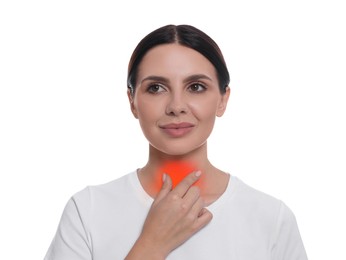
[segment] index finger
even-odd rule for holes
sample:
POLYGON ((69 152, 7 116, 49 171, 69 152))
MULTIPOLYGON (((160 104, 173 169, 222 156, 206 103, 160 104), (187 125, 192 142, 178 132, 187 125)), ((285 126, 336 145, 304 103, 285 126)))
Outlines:
POLYGON ((173 190, 172 192, 175 192, 178 196, 182 198, 188 190, 199 178, 201 174, 201 171, 198 171, 191 173, 184 178, 173 190))

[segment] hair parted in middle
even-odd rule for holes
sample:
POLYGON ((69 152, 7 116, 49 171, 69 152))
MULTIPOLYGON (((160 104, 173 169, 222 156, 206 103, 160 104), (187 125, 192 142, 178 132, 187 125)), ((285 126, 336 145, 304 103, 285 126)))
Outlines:
POLYGON ((213 65, 215 67, 219 83, 220 94, 224 94, 226 91, 226 87, 229 85, 230 79, 229 73, 224 58, 220 49, 214 40, 202 31, 190 25, 166 25, 155 30, 150 33, 141 40, 135 49, 130 59, 128 69, 127 86, 131 93, 131 95, 134 95, 136 87, 138 68, 140 63, 147 52, 151 49, 159 45, 172 43, 176 43, 195 50, 208 59, 213 65))

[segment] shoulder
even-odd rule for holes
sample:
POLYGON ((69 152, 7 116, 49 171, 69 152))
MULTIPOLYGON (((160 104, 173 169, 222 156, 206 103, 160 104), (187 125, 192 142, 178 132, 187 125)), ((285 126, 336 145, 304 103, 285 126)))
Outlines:
POLYGON ((108 201, 114 203, 117 199, 122 200, 126 199, 126 194, 129 194, 129 189, 131 189, 133 180, 135 173, 135 171, 127 174, 123 176, 109 182, 103 184, 95 185, 90 185, 81 190, 77 192, 71 197, 71 201, 75 203, 77 207, 82 209, 89 210, 96 207, 96 206, 100 206, 108 201))
POLYGON ((243 212, 254 215, 254 216, 268 220, 270 222, 274 223, 278 221, 283 220, 282 218, 289 219, 294 219, 293 213, 289 207, 281 200, 270 195, 266 193, 256 189, 248 185, 238 178, 237 177, 233 177, 236 184, 236 191, 234 194, 235 199, 235 203, 241 208, 243 212))
POLYGON ((281 200, 249 186, 237 178, 235 178, 235 183, 234 202, 236 205, 236 212, 232 214, 236 214, 241 223, 246 223, 242 226, 243 230, 250 227, 251 235, 254 236, 258 231, 257 235, 264 236, 269 243, 273 259, 307 259, 304 247, 300 235, 296 219, 294 214, 290 208, 281 200))
POLYGON ((251 204, 252 206, 259 205, 257 206, 262 205, 262 206, 267 205, 273 207, 271 206, 276 206, 280 204, 281 202, 282 201, 268 194, 250 186, 238 178, 234 176, 232 180, 235 182, 236 190, 236 191, 234 195, 243 203, 247 204, 251 204))
POLYGON ((89 185, 83 189, 79 191, 72 196, 77 197, 84 197, 90 195, 90 193, 107 193, 117 191, 117 189, 121 189, 130 184, 131 183, 131 179, 134 177, 135 171, 128 173, 114 180, 110 181, 106 183, 95 185, 89 185))

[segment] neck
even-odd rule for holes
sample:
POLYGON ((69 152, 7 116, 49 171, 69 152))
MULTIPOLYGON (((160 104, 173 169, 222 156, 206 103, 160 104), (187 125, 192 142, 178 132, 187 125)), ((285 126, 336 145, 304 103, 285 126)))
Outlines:
POLYGON ((195 150, 185 154, 181 155, 169 155, 161 152, 154 148, 155 147, 150 146, 149 151, 149 157, 148 161, 146 165, 143 169, 150 169, 151 172, 156 172, 164 165, 168 163, 189 163, 194 170, 199 170, 206 173, 209 171, 212 166, 208 159, 207 152, 207 142, 200 147, 195 150))
POLYGON ((149 158, 147 163, 140 171, 139 178, 143 187, 151 197, 155 198, 162 185, 162 176, 164 172, 171 176, 173 183, 173 187, 183 179, 187 174, 196 170, 199 170, 203 173, 196 185, 201 188, 201 195, 207 205, 214 201, 223 193, 227 186, 228 182, 228 175, 216 168, 209 162, 207 154, 207 145, 206 143, 195 150, 183 155, 169 155, 161 152, 151 146, 149 149, 149 158), (183 171, 184 175, 178 175, 183 171), (171 173, 166 172, 167 170, 171 173))
POLYGON ((149 151, 149 158, 147 163, 140 171, 140 178, 142 185, 151 196, 155 197, 157 193, 160 189, 162 184, 162 177, 163 173, 167 174, 172 178, 173 188, 190 173, 198 170, 202 172, 202 176, 196 185, 204 186, 208 178, 207 176, 212 175, 216 168, 209 162, 207 155, 207 144, 205 143, 204 145, 186 154, 180 155, 169 155, 157 150, 154 147, 150 146, 149 151))

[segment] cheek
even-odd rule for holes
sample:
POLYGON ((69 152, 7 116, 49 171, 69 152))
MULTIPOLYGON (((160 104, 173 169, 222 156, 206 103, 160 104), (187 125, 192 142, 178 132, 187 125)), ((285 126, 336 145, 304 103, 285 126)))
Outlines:
POLYGON ((154 126, 156 126, 157 121, 161 118, 162 114, 162 107, 160 103, 161 102, 154 102, 151 100, 147 100, 142 98, 137 100, 136 105, 135 103, 139 122, 143 131, 145 135, 150 134, 149 129, 154 126))
POLYGON ((154 115, 157 110, 158 109, 154 109, 153 102, 148 102, 150 101, 142 98, 140 100, 139 98, 135 104, 138 115, 140 120, 143 121, 147 121, 154 117, 154 115))
POLYGON ((209 119, 214 121, 216 116, 218 100, 214 98, 215 99, 199 100, 194 100, 190 102, 190 108, 193 113, 198 119, 203 120, 207 120, 209 119))

